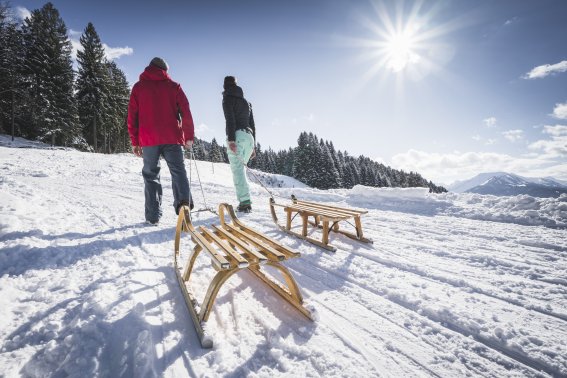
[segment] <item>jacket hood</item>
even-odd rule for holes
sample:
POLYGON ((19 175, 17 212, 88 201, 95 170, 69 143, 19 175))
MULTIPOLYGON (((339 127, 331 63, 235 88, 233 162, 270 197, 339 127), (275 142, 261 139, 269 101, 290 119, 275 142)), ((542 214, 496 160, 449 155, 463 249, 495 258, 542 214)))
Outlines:
POLYGON ((170 80, 168 73, 164 70, 158 67, 153 65, 149 65, 140 76, 140 80, 150 80, 157 81, 166 80, 170 80))
POLYGON ((243 90, 237 85, 231 85, 225 89, 226 90, 222 92, 223 96, 231 96, 235 97, 244 98, 243 94, 243 90))

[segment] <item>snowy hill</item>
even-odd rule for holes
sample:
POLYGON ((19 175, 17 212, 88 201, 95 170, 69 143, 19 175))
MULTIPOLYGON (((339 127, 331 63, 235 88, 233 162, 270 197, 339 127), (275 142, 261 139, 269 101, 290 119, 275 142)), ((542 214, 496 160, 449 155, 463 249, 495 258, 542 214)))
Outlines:
POLYGON ((562 194, 567 192, 567 185, 553 178, 528 178, 509 173, 499 172, 494 173, 482 173, 468 180, 463 181, 459 181, 449 186, 449 190, 459 193, 467 192, 471 193, 486 194, 501 196, 528 195, 535 197, 558 197, 562 194))
MULTIPOLYGON (((411 376, 453 377, 462 376, 500 377, 515 376, 540 377, 567 376, 567 237, 567 194, 558 198, 498 197, 471 193, 432 195, 422 188, 392 189, 357 187, 351 190, 322 191, 295 187, 293 182, 281 177, 276 179, 289 184, 271 189, 278 197, 295 193, 299 198, 368 209, 362 219, 365 235, 375 240, 374 245, 361 244, 339 235, 331 238, 338 252, 330 253, 279 231, 273 224, 268 206, 268 195, 259 184, 251 184, 255 212, 241 216, 242 221, 301 253, 301 257, 285 263, 297 280, 307 303, 314 307, 319 318, 313 323, 305 319, 245 270, 236 275, 221 289, 208 325, 216 346, 211 350, 201 350, 172 267, 175 217, 172 207, 171 180, 166 167, 162 171, 164 190, 164 216, 158 227, 143 225, 143 185, 140 160, 132 155, 102 155, 66 150, 0 147, 0 377, 87 376, 183 377, 188 376, 328 377, 411 376)), ((197 161, 208 205, 235 201, 229 166, 197 161)), ((206 257, 201 259, 195 269, 195 292, 201 299, 212 270, 206 257)), ((214 214, 198 213, 193 216, 195 225, 219 224, 214 214)), ((197 207, 204 205, 193 167, 193 192, 197 207)), ((190 249, 191 241, 186 237, 182 246, 190 249)))

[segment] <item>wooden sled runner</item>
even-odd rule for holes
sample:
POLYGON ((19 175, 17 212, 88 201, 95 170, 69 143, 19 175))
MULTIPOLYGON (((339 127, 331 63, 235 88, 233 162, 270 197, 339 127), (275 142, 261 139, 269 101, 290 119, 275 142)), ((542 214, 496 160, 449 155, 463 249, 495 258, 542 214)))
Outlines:
POLYGON ((205 326, 220 288, 232 275, 243 269, 247 269, 308 318, 312 320, 311 313, 303 305, 303 299, 298 286, 290 271, 280 263, 290 258, 299 257, 299 253, 293 251, 262 234, 246 226, 237 218, 231 205, 220 203, 219 208, 220 226, 213 225, 209 228, 201 226, 196 229, 191 222, 189 206, 183 206, 180 210, 177 224, 175 241, 174 268, 188 308, 203 348, 209 348, 213 346, 212 340, 205 332, 205 326), (202 304, 198 306, 189 284, 189 280, 197 257, 202 251, 206 251, 214 268, 217 272, 209 285, 202 304), (180 252, 181 232, 188 232, 195 246, 182 270, 178 263, 180 252), (263 265, 268 265, 279 271, 285 280, 285 284, 274 281, 272 277, 265 274, 262 270, 263 265), (231 218, 231 223, 227 223, 225 219, 225 210, 231 218))
POLYGON ((286 205, 276 203, 272 197, 270 200, 270 206, 273 220, 280 229, 290 234, 332 251, 336 251, 336 247, 329 244, 329 232, 332 231, 345 235, 350 238, 367 243, 374 243, 369 239, 364 237, 361 222, 361 215, 366 214, 367 211, 358 210, 327 205, 315 202, 303 201, 299 200, 293 195, 291 195, 292 203, 286 205), (308 236, 308 224, 322 229, 322 239, 320 241, 308 236), (275 206, 283 207, 286 214, 286 223, 285 227, 279 224, 275 209, 275 206), (292 221, 296 216, 300 216, 302 220, 302 233, 292 232, 292 221), (355 233, 344 231, 339 228, 339 223, 343 221, 349 223, 355 228, 355 233), (354 221, 354 225, 348 221, 352 218, 354 221), (308 219, 312 217, 312 222, 308 219))

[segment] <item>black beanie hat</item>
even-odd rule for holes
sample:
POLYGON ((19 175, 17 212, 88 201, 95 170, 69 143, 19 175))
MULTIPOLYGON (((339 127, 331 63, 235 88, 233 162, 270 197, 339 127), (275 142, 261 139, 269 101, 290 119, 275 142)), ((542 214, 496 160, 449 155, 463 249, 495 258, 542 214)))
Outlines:
POLYGON ((151 60, 150 65, 158 66, 157 67, 162 69, 166 71, 170 68, 169 67, 165 60, 159 57, 155 57, 151 60))
POLYGON ((225 90, 228 86, 236 85, 237 81, 235 77, 233 76, 226 76, 224 79, 224 83, 223 86, 225 90))

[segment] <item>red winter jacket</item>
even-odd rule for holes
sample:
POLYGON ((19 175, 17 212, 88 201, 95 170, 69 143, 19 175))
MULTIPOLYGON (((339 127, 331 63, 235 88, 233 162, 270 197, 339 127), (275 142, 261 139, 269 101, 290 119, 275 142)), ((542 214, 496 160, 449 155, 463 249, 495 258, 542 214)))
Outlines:
POLYGON ((133 146, 151 146, 165 144, 175 144, 184 145, 186 141, 194 139, 194 125, 187 98, 179 84, 171 80, 167 72, 150 64, 140 76, 140 80, 132 88, 128 109, 128 129, 133 146))

